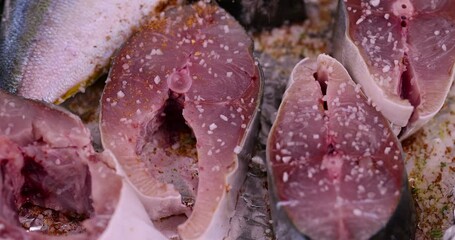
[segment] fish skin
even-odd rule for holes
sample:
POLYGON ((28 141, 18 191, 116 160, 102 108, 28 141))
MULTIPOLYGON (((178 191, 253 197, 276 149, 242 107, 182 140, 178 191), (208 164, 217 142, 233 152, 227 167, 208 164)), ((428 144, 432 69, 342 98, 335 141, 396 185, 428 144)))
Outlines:
MULTIPOLYGON (((278 112, 277 119, 272 127, 267 145, 267 164, 269 175, 269 188, 271 193, 272 207, 272 215, 274 222, 274 227, 277 239, 306 239, 310 238, 319 239, 326 239, 343 238, 354 239, 353 232, 344 232, 344 235, 337 235, 343 232, 330 233, 327 223, 323 226, 319 225, 310 210, 304 210, 313 208, 313 205, 306 205, 301 201, 315 200, 310 197, 307 199, 306 195, 311 196, 313 193, 307 188, 312 186, 319 190, 317 179, 314 185, 307 183, 307 187, 297 188, 305 190, 305 195, 300 196, 301 200, 299 202, 296 186, 292 187, 289 184, 295 183, 297 177, 302 184, 313 179, 298 175, 301 170, 296 166, 301 166, 305 169, 305 162, 313 161, 315 157, 321 154, 325 157, 331 154, 325 154, 324 145, 333 141, 334 149, 334 154, 345 154, 353 157, 358 156, 363 156, 364 145, 359 146, 362 150, 357 153, 355 149, 343 145, 341 140, 345 138, 344 134, 348 133, 352 133, 352 129, 346 125, 337 125, 338 118, 343 117, 341 113, 353 105, 357 107, 360 101, 366 103, 366 99, 346 102, 354 91, 353 83, 348 83, 350 77, 340 64, 328 56, 320 55, 317 61, 306 59, 298 63, 292 74, 289 83, 288 88, 283 97, 283 101, 278 112), (292 127, 289 122, 295 119, 304 118, 303 122, 313 120, 305 118, 303 113, 310 114, 318 104, 322 105, 322 103, 313 103, 313 98, 316 102, 321 101, 322 95, 315 94, 310 86, 317 87, 312 85, 311 81, 303 80, 313 76, 312 71, 317 71, 317 76, 324 75, 324 70, 329 75, 328 79, 327 96, 326 94, 328 109, 325 114, 328 116, 328 125, 319 125, 324 122, 316 123, 324 118, 315 118, 315 123, 309 123, 311 127, 296 131, 293 133, 303 133, 309 136, 305 143, 309 145, 308 151, 310 155, 304 162, 302 159, 302 165, 291 165, 294 163, 298 164, 294 157, 285 161, 277 160, 276 149, 288 150, 291 157, 294 156, 291 149, 296 149, 291 147, 287 148, 285 145, 291 141, 298 141, 299 137, 285 140, 287 142, 279 144, 278 137, 281 131, 286 133, 284 127, 292 127), (343 90, 339 94, 337 88, 331 87, 331 80, 333 85, 337 82, 345 82, 351 85, 346 92, 344 100, 339 99, 340 107, 333 102, 343 90), (292 111, 299 111, 291 107, 302 104, 310 108, 301 108, 302 115, 296 112, 296 116, 289 118, 292 111), (315 142, 312 137, 314 133, 319 131, 321 126, 321 131, 328 131, 328 135, 327 139, 321 133, 315 142), (300 209, 291 205, 293 201, 296 207, 301 205, 302 213, 294 213, 300 209), (281 171, 286 171, 285 174, 290 173, 285 177, 281 178, 281 171), (299 96, 295 94, 299 94, 305 98, 292 98, 292 95, 299 96), (312 225, 311 227, 298 221, 298 219, 312 225), (316 229, 324 229, 324 235, 317 235, 322 233, 316 229), (319 142, 321 144, 320 148, 312 146, 319 142), (336 72, 336 76, 330 77, 331 71, 336 72), (334 131, 342 134, 329 133, 334 131), (335 129, 341 127, 340 132, 335 129), (312 216, 301 215, 306 213, 312 216), (284 118, 288 113, 288 119, 284 118), (340 74, 340 70, 345 72, 340 74), (303 72, 307 72, 303 77, 303 72), (290 192, 285 192, 287 188, 290 192), (316 104, 312 108, 312 104, 316 104), (286 203, 290 205, 283 205, 286 203)), ((380 138, 376 140, 372 139, 368 149, 377 149, 371 152, 372 159, 384 159, 384 166, 391 164, 396 164, 391 161, 398 161, 398 173, 385 173, 400 183, 396 186, 399 190, 392 188, 392 192, 396 190, 400 192, 400 197, 391 197, 395 199, 391 201, 386 200, 386 204, 393 204, 393 209, 389 209, 387 215, 379 215, 379 216, 388 218, 380 219, 381 224, 373 226, 368 225, 368 228, 375 227, 367 231, 369 235, 362 234, 356 235, 356 239, 413 239, 415 232, 415 211, 409 189, 404 164, 400 156, 402 151, 399 142, 391 131, 386 120, 369 105, 366 111, 365 118, 372 120, 373 116, 377 116, 378 121, 387 128, 389 133, 385 134, 380 126, 375 126, 373 130, 368 131, 369 133, 378 134, 380 138), (391 140, 394 144, 389 151, 385 150, 383 143, 377 144, 383 134, 387 136, 387 145, 391 140), (397 160, 392 159, 392 155, 388 155, 388 152, 395 152, 399 152, 397 160), (370 115, 370 111, 374 111, 375 115, 370 115)), ((358 232, 362 229, 351 229, 357 225, 348 225, 353 223, 349 221, 349 211, 345 211, 343 216, 344 222, 352 231, 358 232)), ((335 208, 331 211, 330 206, 326 206, 328 209, 327 214, 335 214, 335 208)), ((323 191, 317 201, 321 203, 331 199, 322 200, 323 191)), ((373 210, 370 214, 382 214, 381 211, 373 210)), ((360 120, 355 126, 362 124, 368 124, 360 120)), ((364 182, 363 184, 368 191, 368 186, 373 187, 364 182)), ((318 165, 312 165, 313 168, 319 169, 318 165)), ((385 169, 378 167, 378 171, 384 171, 385 169)), ((362 209, 361 203, 356 207, 362 209)), ((345 175, 341 175, 341 179, 345 179, 345 175)), ((362 203, 362 197, 357 200, 362 203)), ((396 171, 389 167, 389 171, 396 171)), ((328 169, 337 169, 336 166, 328 169)), ((359 98, 365 98, 362 94, 359 98)), ((315 176, 320 173, 314 172, 315 176)), ((329 147, 327 151, 332 152, 329 147)), ((339 231, 344 228, 340 228, 336 231, 339 231)), ((360 135, 360 139, 365 138, 360 135)), ((345 161, 350 161, 347 157, 345 161)), ((388 185, 393 185, 391 181, 388 185)), ((340 196, 345 196, 341 192, 340 196)), ((322 106, 318 107, 322 110, 322 106)), ((323 160, 321 164, 325 164, 323 160)), ((345 171, 349 172, 349 168, 345 171)), ((331 172, 327 172, 328 176, 331 172)), ((389 193, 389 197, 393 195, 389 193)), ((371 211, 367 209, 363 211, 371 211)))
POLYGON ((16 1, 6 1, 4 6, 2 2, 2 9, 4 9, 2 17, 2 23, 0 29, 0 53, 2 57, 0 59, 0 88, 12 93, 17 93, 20 81, 12 81, 10 80, 18 78, 23 67, 20 63, 21 59, 26 58, 28 51, 20 45, 28 46, 32 44, 32 38, 38 30, 38 26, 42 22, 43 14, 48 7, 50 0, 44 1, 16 1), (38 11, 41 14, 33 15, 29 19, 27 15, 38 11), (28 34, 21 34, 22 31, 28 34), (14 18, 9 16, 17 16, 14 18))
MULTIPOLYGON (((434 1, 430 4, 421 0, 370 1, 362 0, 352 0, 346 1, 340 0, 338 7, 338 11, 333 40, 334 57, 342 63, 353 77, 354 81, 360 83, 367 96, 372 100, 387 119, 393 124, 394 131, 402 141, 418 130, 434 116, 441 108, 455 78, 455 61, 453 43, 453 37, 455 33, 453 12, 449 1, 434 1), (391 45, 387 43, 390 37, 398 43, 392 52, 379 53, 374 59, 384 58, 396 60, 397 64, 390 60, 387 66, 374 67, 369 63, 373 57, 368 58, 370 53, 359 42, 363 40, 354 40, 352 33, 360 33, 350 26, 358 27, 364 25, 369 26, 369 21, 375 21, 377 26, 378 19, 391 25, 381 25, 381 29, 387 29, 386 36, 375 27, 371 29, 371 35, 380 35, 382 39, 376 39, 376 45, 381 41, 381 47, 390 50, 391 45), (361 16, 365 17, 364 11, 370 11, 368 17, 373 16, 377 19, 367 19, 360 17, 355 23, 351 22, 347 7, 350 3, 349 9, 359 8, 363 10, 361 16), (386 79, 383 88, 377 80, 376 74, 391 78, 390 85, 386 79), (399 16, 407 17, 400 25, 399 16), (409 78, 409 83, 403 83, 402 78, 409 78), (448 57, 443 62, 442 57, 448 57), (434 76, 428 76, 430 71, 434 76), (433 21, 433 25, 428 24, 433 21), (368 10, 364 6, 368 6, 368 10)), ((367 42, 371 39, 364 38, 367 42)))
POLYGON ((0 88, 27 98, 59 103, 77 92, 81 91, 101 74, 107 71, 107 67, 114 52, 133 32, 136 28, 152 14, 157 6, 165 1, 160 0, 110 1, 85 1, 17 0, 5 1, 0 34, 0 88))

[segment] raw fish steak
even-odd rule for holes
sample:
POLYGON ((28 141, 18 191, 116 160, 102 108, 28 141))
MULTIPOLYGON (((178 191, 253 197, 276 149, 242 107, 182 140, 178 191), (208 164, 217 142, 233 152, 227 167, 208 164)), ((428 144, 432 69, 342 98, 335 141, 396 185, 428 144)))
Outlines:
POLYGON ((78 118, 69 113, 58 110, 50 106, 13 96, 0 91, 0 239, 110 239, 166 239, 153 226, 135 193, 128 183, 118 176, 112 166, 114 165, 113 155, 108 152, 96 153, 91 146, 89 132, 78 118))
POLYGON ((125 1, 121 0, 107 1, 98 0, 84 1, 70 1, 66 0, 52 1, 26 0, 17 0, 13 1, 5 1, 4 11, 0 33, 0 88, 19 95, 29 98, 59 103, 77 92, 82 91, 101 74, 106 71, 112 54, 122 45, 132 33, 154 10, 163 1, 157 0, 141 0, 125 1))
POLYGON ((290 81, 269 136, 267 147, 267 161, 269 173, 269 187, 272 194, 272 216, 274 220, 277 239, 369 239, 412 239, 414 234, 414 210, 405 172, 401 146, 385 118, 370 105, 360 90, 360 86, 355 84, 341 64, 327 55, 319 55, 318 59, 304 59, 296 65, 291 74, 290 81))
POLYGON ((103 147, 113 152, 129 180, 135 188, 157 226, 171 238, 179 235, 181 239, 221 239, 228 237, 229 221, 233 215, 239 188, 245 177, 246 165, 256 130, 255 118, 261 97, 262 85, 257 64, 252 56, 252 41, 238 23, 222 9, 216 6, 200 2, 195 4, 177 8, 165 12, 145 26, 127 42, 115 58, 101 101, 101 132, 103 147))
POLYGON ((395 126, 400 139, 405 139, 421 127, 439 111, 442 106, 454 79, 455 49, 455 2, 448 0, 394 0, 390 1, 380 0, 341 0, 339 4, 339 14, 335 30, 334 45, 334 56, 344 65, 355 81, 361 84, 365 93, 373 102, 381 113, 395 126))

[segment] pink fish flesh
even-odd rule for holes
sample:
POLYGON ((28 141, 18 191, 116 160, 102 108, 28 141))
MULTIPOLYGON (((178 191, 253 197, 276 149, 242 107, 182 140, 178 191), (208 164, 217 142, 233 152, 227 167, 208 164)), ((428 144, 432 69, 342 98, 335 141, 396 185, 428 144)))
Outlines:
POLYGON ((155 224, 170 237, 179 237, 183 239, 221 239, 228 237, 229 221, 233 215, 239 188, 245 177, 246 163, 256 129, 255 119, 261 96, 262 85, 258 67, 252 55, 252 41, 240 25, 220 7, 200 2, 195 4, 177 8, 165 12, 145 26, 127 42, 115 58, 101 102, 101 134, 104 147, 112 151, 129 180, 136 189, 155 224))
POLYGON ((371 239, 412 239, 414 232, 413 208, 403 162, 401 145, 391 130, 386 119, 368 103, 359 86, 354 84, 344 67, 334 59, 326 55, 319 55, 318 59, 305 59, 298 63, 293 70, 288 87, 285 93, 267 143, 267 161, 269 172, 269 185, 272 197, 276 239, 371 239))
POLYGON ((91 145, 89 132, 78 118, 73 115, 50 106, 13 96, 0 91, 0 231, 0 239, 7 239, 123 239, 130 237, 137 239, 147 239, 150 235, 157 239, 165 239, 153 226, 139 200, 130 186, 118 176, 113 168, 114 163, 113 156, 109 152, 95 153, 91 145))
POLYGON ((454 66, 455 62, 455 5, 453 1, 443 0, 395 0, 391 1, 379 0, 341 0, 339 4, 339 14, 335 30, 334 45, 334 56, 344 65, 355 81, 361 84, 365 93, 382 113, 396 128, 400 138, 403 139, 415 132, 441 109, 455 76, 454 66))

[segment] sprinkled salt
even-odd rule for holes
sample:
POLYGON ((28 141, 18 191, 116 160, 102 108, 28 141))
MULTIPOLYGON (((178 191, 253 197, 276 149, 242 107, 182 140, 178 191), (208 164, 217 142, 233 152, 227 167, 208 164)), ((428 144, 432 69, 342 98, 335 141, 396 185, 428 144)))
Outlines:
POLYGON ((236 146, 233 151, 235 152, 233 153, 239 154, 241 152, 242 148, 243 147, 237 146, 236 146))
POLYGON ((380 0, 370 0, 370 4, 374 7, 376 7, 380 4, 380 0))
POLYGON ((358 25, 362 22, 363 22, 364 19, 365 18, 361 17, 356 21, 356 25, 358 25))
POLYGON ((217 125, 215 123, 211 123, 213 124, 209 125, 209 129, 212 131, 217 128, 217 125))
POLYGON ((362 211, 358 209, 354 209, 353 212, 354 215, 356 216, 360 216, 362 213, 362 211))
POLYGON ((220 117, 222 120, 227 121, 228 121, 228 119, 225 115, 221 114, 220 117))
POLYGON ((122 91, 118 91, 117 93, 117 97, 119 98, 123 98, 125 95, 122 91))
POLYGON ((292 158, 290 157, 292 156, 286 156, 282 158, 282 161, 285 163, 289 163, 292 158))
POLYGON ((389 32, 388 35, 387 42, 389 42, 389 43, 393 41, 393 36, 391 32, 389 32))
POLYGON ((149 54, 152 55, 163 55, 163 51, 162 53, 161 49, 152 49, 151 53, 149 54))
POLYGON ((382 69, 382 72, 386 73, 389 72, 390 68, 390 66, 389 65, 385 65, 382 69))
POLYGON ((159 84, 161 80, 159 76, 157 75, 154 79, 155 84, 159 84))
POLYGON ((225 33, 229 33, 230 30, 228 25, 224 25, 223 28, 225 33))
POLYGON ((284 172, 283 175, 283 182, 285 182, 285 183, 289 180, 289 176, 287 172, 284 172))

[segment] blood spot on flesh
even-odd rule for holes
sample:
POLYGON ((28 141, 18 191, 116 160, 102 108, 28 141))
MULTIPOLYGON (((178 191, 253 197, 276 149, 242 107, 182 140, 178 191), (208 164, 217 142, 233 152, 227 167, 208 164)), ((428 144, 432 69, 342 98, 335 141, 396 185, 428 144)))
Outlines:
POLYGON ((402 22, 401 20, 401 25, 404 29, 407 25, 407 24, 405 20, 404 20, 402 22))

